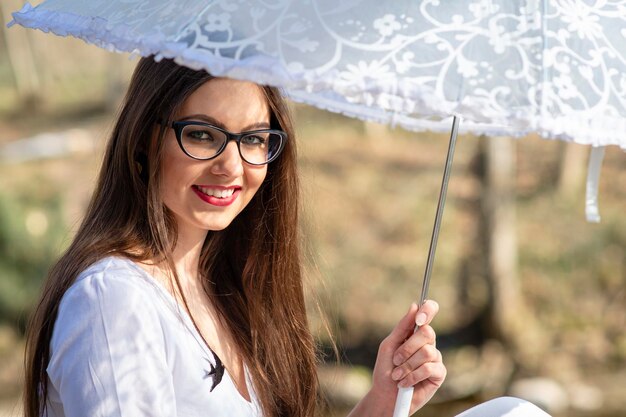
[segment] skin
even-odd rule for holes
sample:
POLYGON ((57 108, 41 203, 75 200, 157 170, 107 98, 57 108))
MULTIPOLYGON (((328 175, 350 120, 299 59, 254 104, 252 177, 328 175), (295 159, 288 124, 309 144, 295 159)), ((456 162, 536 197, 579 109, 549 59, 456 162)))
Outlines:
MULTIPOLYGON (((204 161, 194 160, 185 155, 179 147, 173 130, 169 129, 166 136, 162 166, 162 199, 176 219, 179 235, 173 255, 175 266, 192 315, 196 319, 200 332, 210 346, 222 360, 243 397, 249 400, 249 393, 245 381, 243 363, 227 330, 221 324, 217 314, 203 290, 198 278, 198 265, 201 248, 208 232, 212 230, 223 230, 246 207, 266 177, 267 167, 247 165, 240 157, 235 142, 230 142, 224 152, 215 159, 204 161), (193 184, 230 186, 237 185, 242 187, 241 193, 231 206, 221 207, 213 206, 201 200, 192 189, 193 184)), ((388 337, 381 343, 373 375, 373 387, 349 416, 392 416, 398 384, 415 386, 411 412, 423 406, 434 394, 445 378, 446 372, 440 353, 435 347, 435 333, 429 324, 438 312, 438 305, 433 301, 427 301, 418 312, 417 304, 413 304, 388 337), (421 326, 418 333, 412 334, 416 319, 421 326)), ((254 83, 227 79, 214 79, 200 86, 185 102, 174 120, 192 120, 217 122, 231 132, 239 132, 269 126, 269 108, 260 88, 254 83)), ((156 264, 140 265, 158 279, 168 284, 169 278, 165 268, 156 264)))

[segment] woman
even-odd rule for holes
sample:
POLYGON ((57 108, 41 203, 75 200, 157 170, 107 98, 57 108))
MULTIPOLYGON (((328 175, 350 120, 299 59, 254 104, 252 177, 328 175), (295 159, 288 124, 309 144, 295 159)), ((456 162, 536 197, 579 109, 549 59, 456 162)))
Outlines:
MULTIPOLYGON (((298 231, 298 180, 293 129, 286 105, 276 89, 242 81, 214 78, 203 71, 193 71, 166 60, 157 63, 150 57, 139 61, 107 148, 97 185, 83 221, 71 245, 51 271, 28 331, 25 408, 27 417, 47 416, 314 416, 318 395, 314 342, 308 328, 303 294, 298 231)), ((418 312, 415 304, 381 344, 370 391, 351 413, 356 416, 392 414, 397 387, 414 385, 413 411, 429 400, 446 376, 430 323, 438 308, 431 300, 418 312), (422 327, 416 334, 410 335, 416 322, 422 327)))

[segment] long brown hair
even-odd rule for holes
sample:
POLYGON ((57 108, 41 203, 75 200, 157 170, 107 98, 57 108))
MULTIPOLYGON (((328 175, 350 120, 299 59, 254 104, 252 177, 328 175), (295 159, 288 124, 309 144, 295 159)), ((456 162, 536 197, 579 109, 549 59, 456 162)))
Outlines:
MULTIPOLYGON (((265 181, 249 204, 226 229, 208 234, 199 260, 203 286, 233 337, 247 366, 265 416, 310 416, 314 414, 318 395, 315 347, 307 322, 303 291, 298 224, 299 185, 296 164, 296 146, 290 114, 284 100, 275 88, 262 86, 271 112, 271 126, 285 131, 290 136, 280 157, 269 165, 265 181)), ((50 359, 49 346, 61 298, 80 272, 103 257, 117 255, 138 261, 159 259, 167 264, 179 290, 180 284, 174 270, 171 255, 177 233, 173 217, 160 199, 160 160, 165 129, 159 119, 170 120, 190 94, 213 77, 204 71, 196 71, 180 66, 169 60, 156 61, 149 57, 141 59, 135 70, 122 107, 109 140, 96 187, 82 223, 71 245, 51 269, 28 327, 25 362, 25 417, 39 417, 46 404, 48 390, 46 369, 50 359)))

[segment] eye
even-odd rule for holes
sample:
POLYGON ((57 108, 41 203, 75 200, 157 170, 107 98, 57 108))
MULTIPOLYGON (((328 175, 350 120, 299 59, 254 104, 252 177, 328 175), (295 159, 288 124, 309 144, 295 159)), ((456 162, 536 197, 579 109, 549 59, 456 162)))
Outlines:
POLYGON ((259 135, 246 135, 248 136, 244 136, 241 140, 241 143, 245 145, 258 146, 263 146, 267 142, 267 138, 263 136, 259 135))
POLYGON ((185 129, 185 135, 188 139, 196 141, 215 141, 215 137, 214 132, 206 129, 185 129))

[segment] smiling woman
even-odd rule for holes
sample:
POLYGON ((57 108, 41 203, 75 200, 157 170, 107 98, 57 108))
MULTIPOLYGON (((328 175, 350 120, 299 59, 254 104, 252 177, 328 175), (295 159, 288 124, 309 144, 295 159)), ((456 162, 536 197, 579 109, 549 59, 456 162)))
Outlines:
MULTIPOLYGON (((319 398, 314 341, 308 328, 303 291, 298 230, 298 180, 294 134, 287 106, 276 89, 247 82, 213 77, 206 72, 181 67, 168 60, 157 62, 149 56, 139 62, 109 141, 96 188, 83 221, 70 247, 50 272, 35 313, 29 325, 26 358, 25 416, 53 416, 314 416, 319 398)), ((427 301, 418 314, 414 303, 380 347, 371 390, 353 410, 353 415, 391 415, 398 387, 414 386, 413 411, 425 404, 443 382, 446 373, 430 322, 438 311, 437 303, 427 301), (416 322, 421 328, 413 334, 416 322)))

